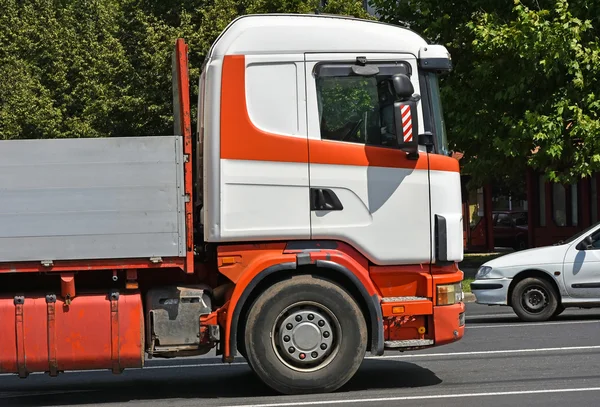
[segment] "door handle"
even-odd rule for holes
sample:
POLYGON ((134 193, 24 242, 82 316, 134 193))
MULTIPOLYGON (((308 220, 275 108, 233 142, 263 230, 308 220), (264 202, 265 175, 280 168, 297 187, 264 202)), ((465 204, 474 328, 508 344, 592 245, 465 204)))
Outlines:
POLYGON ((336 194, 330 189, 314 188, 310 188, 310 201, 311 211, 321 210, 322 211, 326 211, 343 210, 343 206, 336 194))

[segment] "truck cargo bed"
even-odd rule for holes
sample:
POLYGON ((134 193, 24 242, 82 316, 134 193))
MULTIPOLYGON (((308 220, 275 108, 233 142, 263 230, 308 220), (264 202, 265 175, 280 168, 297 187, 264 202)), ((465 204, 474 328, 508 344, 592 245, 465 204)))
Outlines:
POLYGON ((23 140, 0 141, 0 262, 117 259, 126 258, 185 257, 185 213, 182 139, 178 136, 160 136, 156 137, 123 137, 87 139, 23 140))

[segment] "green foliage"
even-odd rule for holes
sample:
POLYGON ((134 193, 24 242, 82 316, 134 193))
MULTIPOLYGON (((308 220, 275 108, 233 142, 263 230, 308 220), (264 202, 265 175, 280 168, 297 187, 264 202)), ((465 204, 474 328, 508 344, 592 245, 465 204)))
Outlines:
POLYGON ((466 278, 461 281, 463 293, 464 292, 467 293, 471 293, 471 283, 476 279, 472 278, 466 278))
POLYGON ((454 148, 465 152, 465 171, 473 176, 473 182, 480 185, 488 181, 499 181, 509 185, 518 185, 527 166, 540 170, 552 181, 570 182, 600 170, 600 116, 598 72, 600 68, 599 47, 599 5, 582 0, 517 0, 512 3, 482 0, 440 2, 431 0, 371 0, 385 21, 407 25, 425 35, 429 40, 447 45, 453 57, 455 71, 442 80, 444 102, 450 141, 454 148))
MULTIPOLYGON (((269 12, 314 13, 318 8, 319 0, 176 0, 165 2, 138 0, 0 0, 0 130, 0 139, 119 136, 169 134, 173 132, 171 85, 171 55, 176 38, 184 37, 189 47, 192 110, 196 102, 200 68, 212 43, 223 29, 236 17, 244 14, 269 12)), ((330 0, 321 12, 367 17, 360 0, 330 0)))
MULTIPOLYGON (((452 54, 456 70, 442 79, 442 93, 450 142, 453 148, 465 152, 465 170, 477 185, 494 179, 509 186, 518 184, 527 166, 542 170, 551 180, 568 182, 600 170, 600 121, 599 56, 600 4, 581 0, 517 0, 512 3, 487 0, 441 1, 433 0, 370 0, 383 21, 409 26, 431 41, 446 45, 452 54)), ((175 0, 167 2, 139 0, 1 0, 0 33, 0 139, 168 134, 172 132, 171 54, 176 37, 184 37, 190 46, 191 101, 196 102, 200 68, 211 45, 220 32, 236 17, 243 14, 284 12, 301 13, 323 12, 368 18, 360 0, 329 0, 321 10, 319 0, 175 0)), ((349 109, 361 105, 367 99, 357 94, 346 96, 358 104, 336 104, 349 109)), ((328 89, 330 97, 340 97, 341 88, 328 89)))
POLYGON ((122 16, 115 1, 92 2, 86 1, 63 2, 58 8, 55 2, 47 0, 18 1, 14 0, 4 0, 3 14, 0 18, 0 113, 0 136, 4 139, 17 138, 98 136, 119 129, 118 121, 130 113, 132 106, 128 96, 129 85, 124 76, 131 70, 123 49, 118 40, 119 28, 122 16))

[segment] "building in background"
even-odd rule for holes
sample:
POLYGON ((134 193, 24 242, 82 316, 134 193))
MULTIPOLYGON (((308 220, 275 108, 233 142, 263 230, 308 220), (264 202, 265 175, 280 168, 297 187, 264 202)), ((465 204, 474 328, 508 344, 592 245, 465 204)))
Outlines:
MULTIPOLYGON (((378 17, 375 8, 369 5, 369 0, 362 0, 363 6, 363 7, 370 15, 378 17)), ((320 7, 323 8, 326 6, 329 0, 320 0, 320 7)))
POLYGON ((525 183, 523 187, 523 192, 512 193, 501 189, 494 185, 488 185, 477 188, 469 188, 468 184, 470 177, 467 173, 462 176, 463 221, 464 243, 466 250, 471 252, 492 251, 499 248, 511 248, 515 250, 521 250, 529 247, 528 226, 528 201, 525 194, 525 183))
POLYGON ((524 197, 515 197, 501 193, 491 185, 471 190, 467 189, 469 175, 463 175, 463 208, 465 249, 469 251, 492 251, 502 247, 510 247, 516 249, 531 248, 555 244, 568 238, 599 221, 598 209, 600 204, 598 193, 600 186, 600 176, 596 175, 579 180, 576 184, 565 185, 548 182, 543 175, 533 170, 528 170, 526 178, 526 192, 524 197))
POLYGON ((376 10, 371 6, 368 4, 368 0, 363 0, 363 6, 368 13, 374 16, 377 16, 376 10))
POLYGON ((564 185, 547 182, 542 175, 530 169, 527 175, 527 191, 528 199, 531 203, 531 208, 529 212, 529 242, 532 247, 536 247, 554 244, 567 239, 576 233, 598 222, 598 193, 600 177, 595 174, 591 177, 584 178, 571 185, 564 185))

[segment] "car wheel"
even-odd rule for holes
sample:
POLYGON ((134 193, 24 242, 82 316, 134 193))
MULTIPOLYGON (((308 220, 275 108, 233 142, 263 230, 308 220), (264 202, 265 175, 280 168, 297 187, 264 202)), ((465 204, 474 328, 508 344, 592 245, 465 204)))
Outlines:
POLYGON ((527 242, 525 238, 519 237, 521 238, 518 238, 513 248, 515 251, 519 251, 527 249, 527 242))
POLYGON ((262 381, 275 390, 284 394, 315 393, 334 391, 343 385, 356 373, 365 355, 368 337, 365 319, 358 305, 348 292, 335 283, 316 277, 302 275, 275 284, 264 291, 251 306, 246 323, 245 338, 248 361, 254 371, 262 381))
POLYGON ((521 320, 531 322, 538 322, 550 319, 556 311, 559 305, 558 296, 553 286, 547 280, 531 277, 518 282, 514 288, 511 297, 511 304, 514 311, 521 320))

